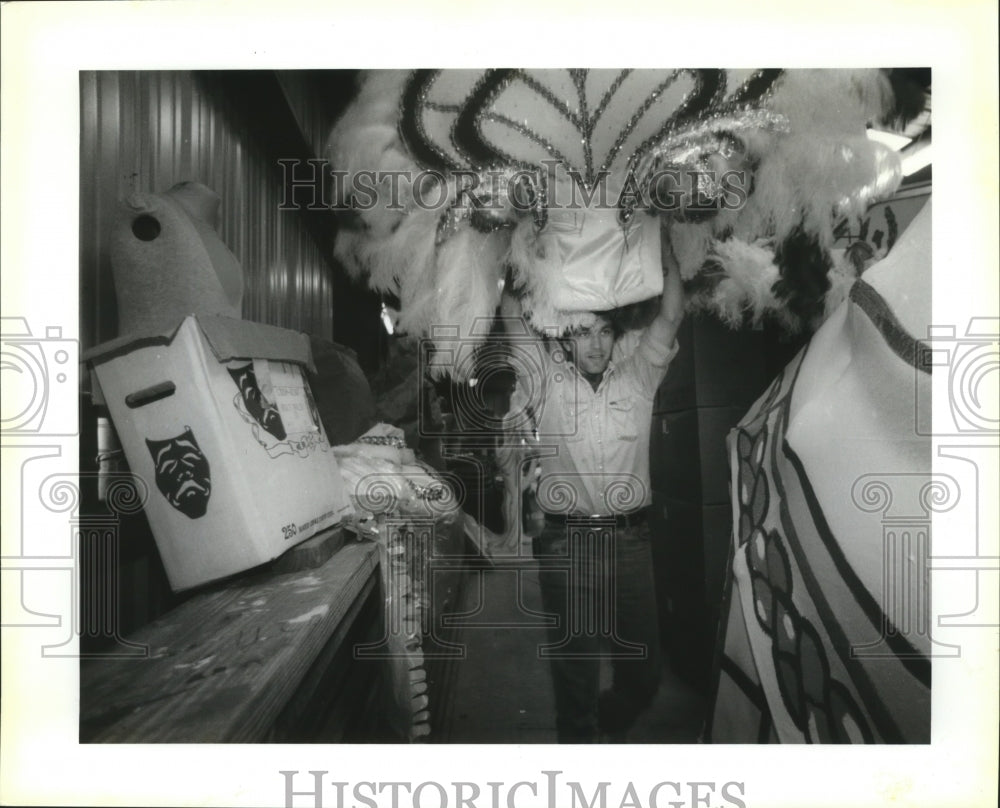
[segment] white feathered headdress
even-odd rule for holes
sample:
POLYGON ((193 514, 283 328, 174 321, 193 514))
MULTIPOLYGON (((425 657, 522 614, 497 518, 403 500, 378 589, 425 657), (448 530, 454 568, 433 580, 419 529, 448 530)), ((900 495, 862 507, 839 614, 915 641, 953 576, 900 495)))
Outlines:
POLYGON ((563 330, 595 310, 613 309, 658 295, 662 289, 661 249, 674 251, 693 307, 708 307, 734 325, 773 312, 790 327, 821 317, 830 285, 832 229, 842 217, 861 215, 871 202, 892 192, 901 178, 897 154, 866 137, 866 125, 885 117, 893 102, 888 77, 879 70, 493 70, 374 71, 363 75, 358 95, 332 133, 327 156, 333 168, 346 172, 344 200, 357 214, 337 236, 337 256, 352 274, 401 300, 400 328, 411 334, 434 335, 436 325, 474 339, 488 332, 474 323, 492 320, 504 285, 520 297, 529 322, 540 331, 563 330))

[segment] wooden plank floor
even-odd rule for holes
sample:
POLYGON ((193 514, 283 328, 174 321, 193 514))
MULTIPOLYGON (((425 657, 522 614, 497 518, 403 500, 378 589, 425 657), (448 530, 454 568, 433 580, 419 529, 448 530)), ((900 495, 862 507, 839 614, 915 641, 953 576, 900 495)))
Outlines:
MULTIPOLYGON (((462 625, 453 638, 465 646, 466 657, 455 663, 448 703, 436 705, 441 713, 438 733, 429 740, 439 743, 556 743, 554 699, 548 660, 538 658, 537 647, 546 640, 537 574, 530 560, 521 566, 499 564, 495 570, 472 571, 466 580, 460 612, 462 625)), ((676 677, 665 665, 661 687, 652 706, 642 715, 628 737, 629 744, 692 743, 698 739, 705 707, 699 693, 676 677)), ((610 683, 610 663, 602 666, 602 687, 610 683)), ((522 559, 530 552, 530 544, 522 547, 522 559)))

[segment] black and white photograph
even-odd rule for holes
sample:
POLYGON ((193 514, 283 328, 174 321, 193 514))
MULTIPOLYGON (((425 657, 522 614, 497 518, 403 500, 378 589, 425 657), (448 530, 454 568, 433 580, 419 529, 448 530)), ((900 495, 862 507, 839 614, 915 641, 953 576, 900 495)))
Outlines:
POLYGON ((560 23, 437 8, 366 26, 376 9, 289 5, 141 3, 7 4, 4 40, 3 397, 3 804, 377 806, 560 806, 994 805, 997 793, 997 483, 1000 369, 998 341, 996 8, 971 2, 950 24, 891 5, 845 26, 828 10, 808 24, 822 45, 803 41, 803 22, 769 11, 782 47, 768 47, 762 19, 682 16, 673 35, 664 9, 583 26, 609 43, 599 55, 566 44, 540 55, 515 34, 545 39, 560 23), (613 33, 643 27, 629 46, 613 33))

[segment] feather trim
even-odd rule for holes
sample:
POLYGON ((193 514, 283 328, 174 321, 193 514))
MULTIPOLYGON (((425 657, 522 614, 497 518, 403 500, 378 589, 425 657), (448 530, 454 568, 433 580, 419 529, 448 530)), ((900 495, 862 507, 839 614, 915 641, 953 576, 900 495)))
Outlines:
MULTIPOLYGON (((679 266, 680 273, 682 280, 689 280, 694 277, 703 266, 707 258, 713 242, 713 224, 704 224, 674 223, 669 226, 669 245, 679 266)), ((663 249, 668 249, 666 244, 663 249)))
POLYGON ((537 331, 559 330, 562 318, 560 312, 550 302, 556 298, 556 288, 560 280, 559 256, 554 238, 544 230, 539 231, 531 220, 524 220, 519 223, 512 234, 509 255, 514 290, 523 296, 522 306, 526 317, 537 331))
POLYGON ((466 224, 459 233, 439 248, 436 273, 437 313, 440 325, 461 326, 461 337, 487 336, 500 301, 503 258, 508 248, 508 234, 503 230, 485 234, 466 224))
MULTIPOLYGON (((798 313, 808 319, 830 310, 850 285, 852 277, 840 258, 829 264, 833 225, 839 218, 860 216, 871 203, 892 193, 902 178, 898 155, 866 137, 865 126, 892 114, 893 93, 887 73, 876 70, 787 70, 761 106, 787 119, 787 127, 749 127, 739 134, 753 178, 752 192, 741 209, 724 211, 704 222, 669 223, 670 242, 687 288, 697 290, 689 306, 710 309, 732 326, 773 316, 792 330, 802 325, 798 313), (799 244, 807 244, 815 260, 805 267, 794 255, 799 244), (779 245, 782 261, 776 263, 773 245, 779 245)), ((512 285, 532 326, 541 332, 558 333, 593 320, 590 312, 565 312, 553 306, 562 280, 556 239, 526 216, 509 226, 489 233, 472 227, 469 217, 450 216, 445 239, 438 238, 444 209, 422 210, 412 206, 405 186, 399 201, 409 212, 390 209, 386 184, 375 189, 375 204, 352 217, 356 227, 342 227, 336 242, 336 256, 354 278, 366 277, 370 287, 399 295, 402 305, 400 328, 414 335, 429 334, 435 325, 457 326, 464 339, 480 339, 471 332, 477 318, 492 316, 500 294, 498 283, 509 264, 512 285)), ((360 171, 420 170, 398 133, 400 101, 410 71, 377 71, 362 74, 358 96, 334 127, 326 152, 333 167, 347 172, 349 184, 360 171)), ((447 190, 446 204, 454 203, 455 189, 447 190)))

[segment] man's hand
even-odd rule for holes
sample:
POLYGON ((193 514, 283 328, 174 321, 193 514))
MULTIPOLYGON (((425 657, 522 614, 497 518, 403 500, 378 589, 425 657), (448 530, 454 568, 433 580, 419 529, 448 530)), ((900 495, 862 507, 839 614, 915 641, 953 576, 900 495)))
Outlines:
POLYGON ((684 315, 684 299, 679 267, 669 243, 665 243, 663 259, 665 268, 664 277, 664 286, 660 310, 657 316, 649 326, 648 333, 650 339, 663 346, 672 346, 684 315))

